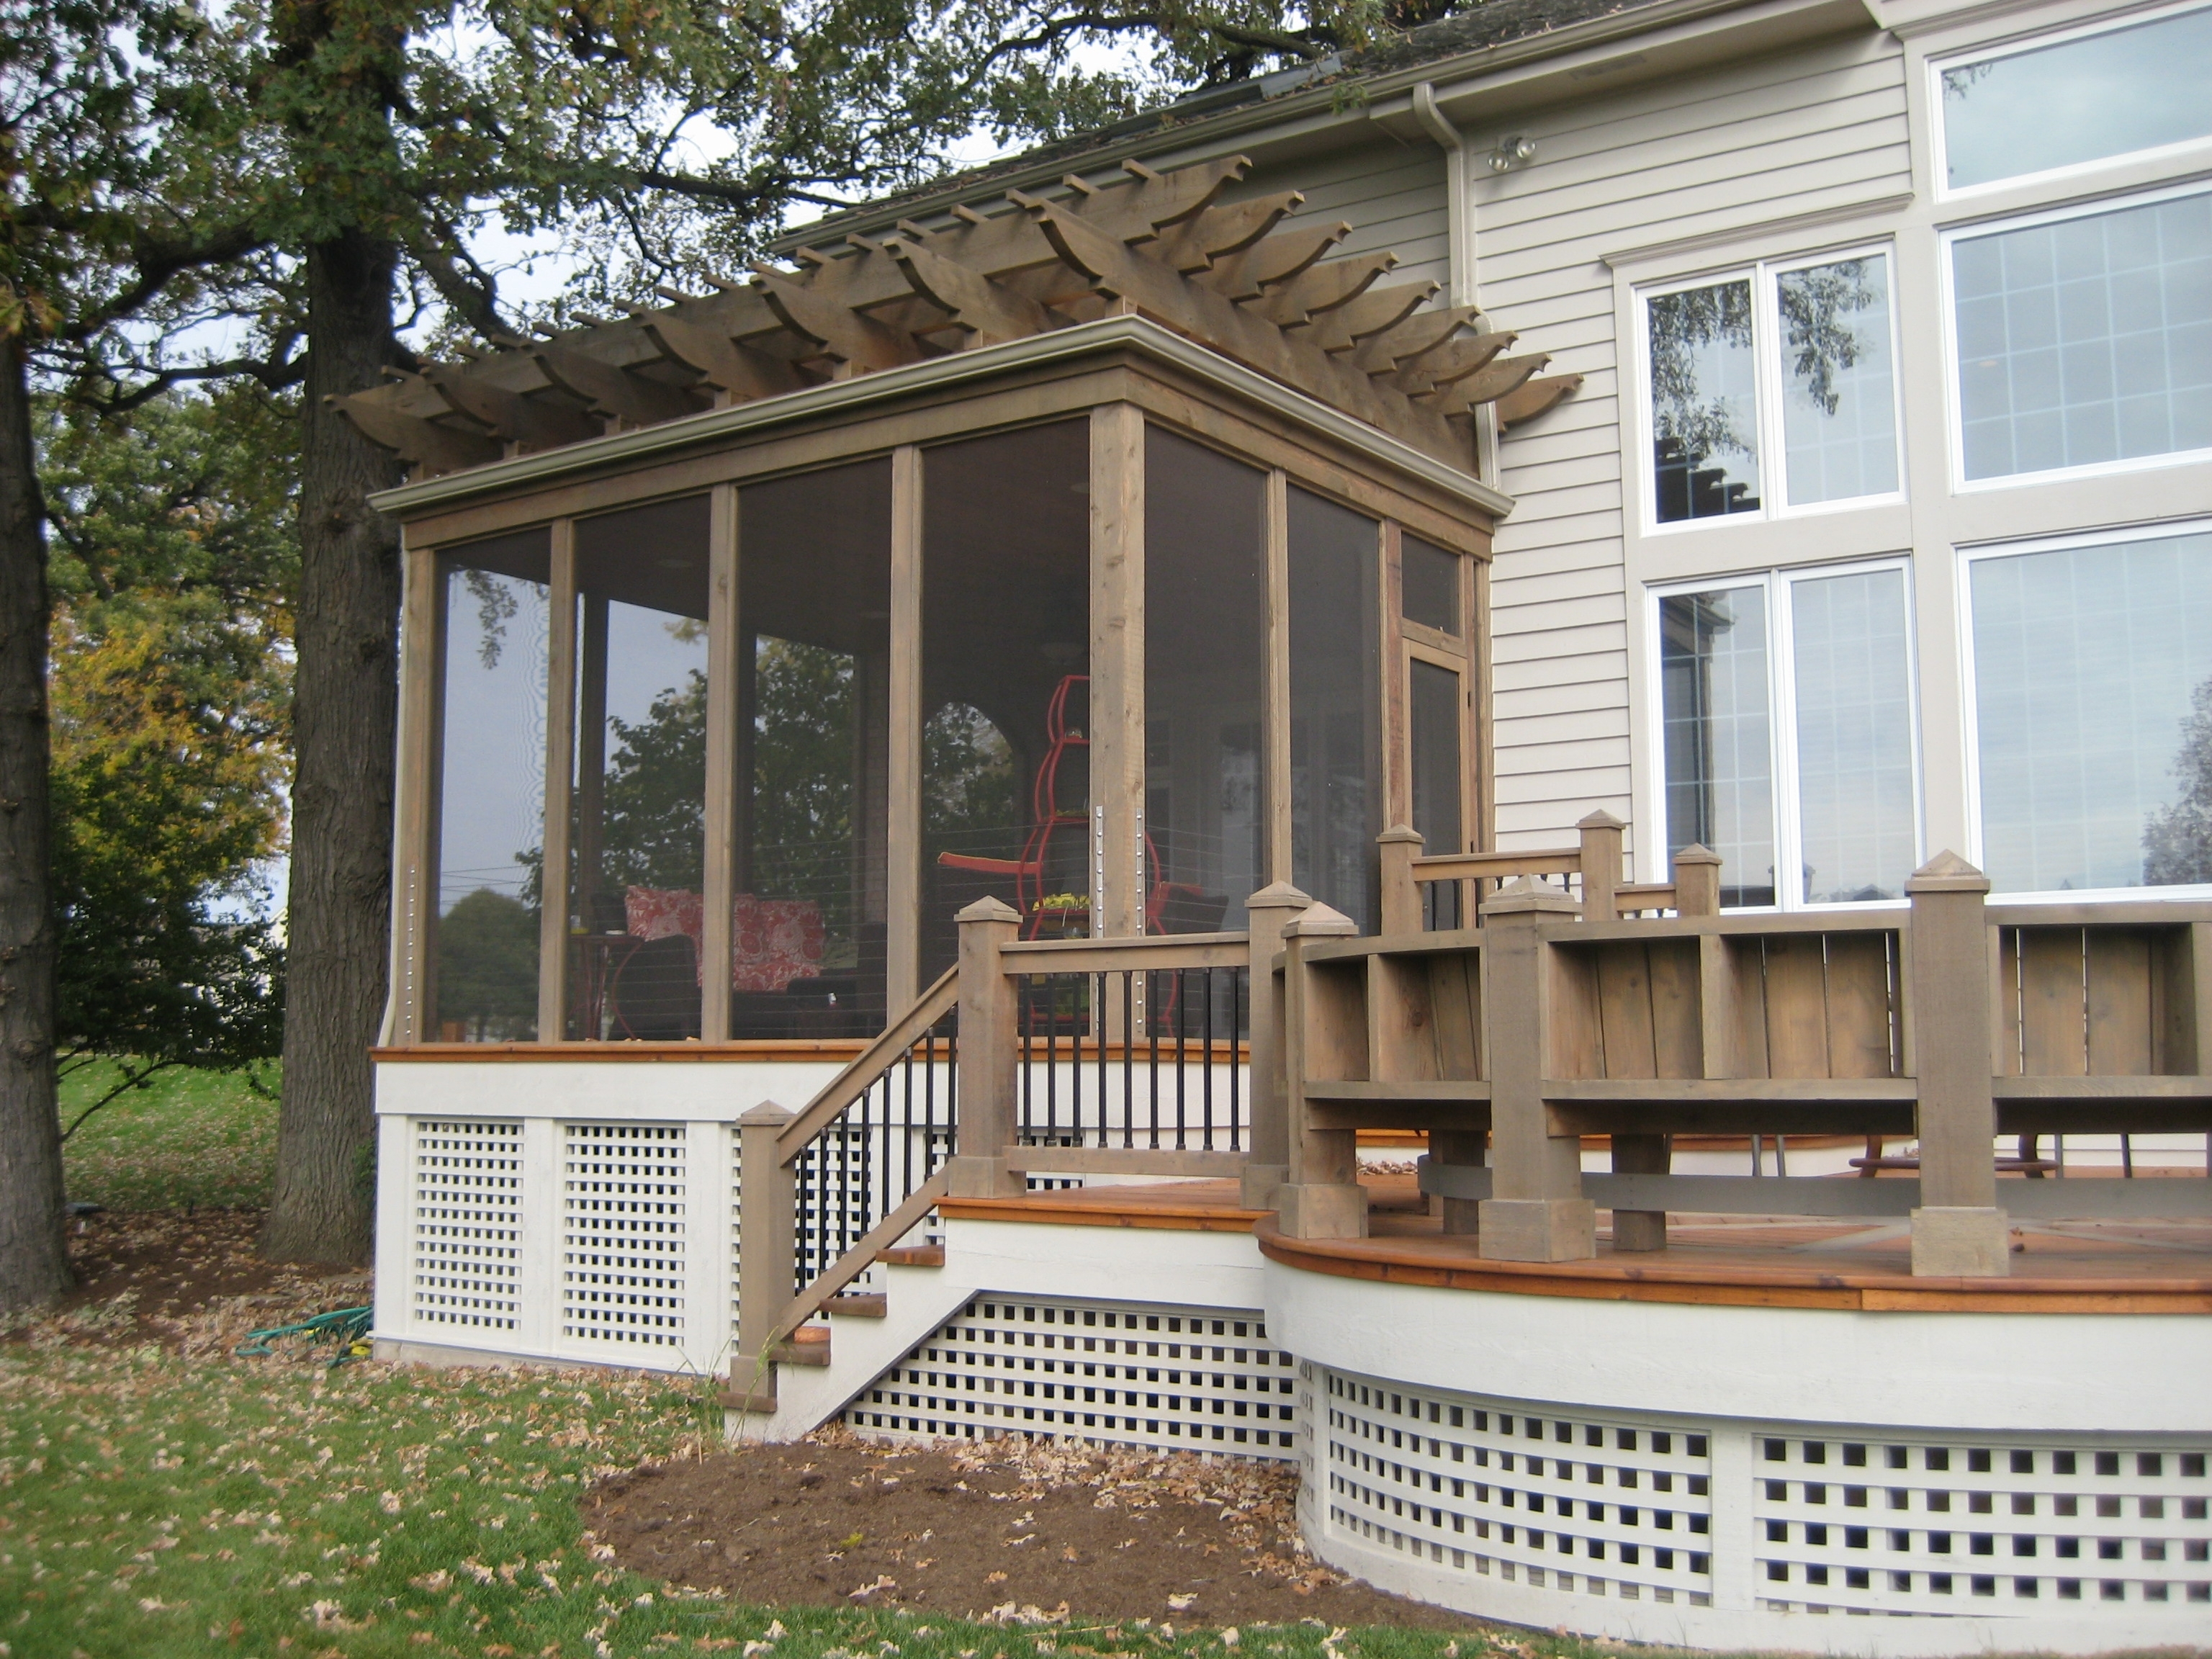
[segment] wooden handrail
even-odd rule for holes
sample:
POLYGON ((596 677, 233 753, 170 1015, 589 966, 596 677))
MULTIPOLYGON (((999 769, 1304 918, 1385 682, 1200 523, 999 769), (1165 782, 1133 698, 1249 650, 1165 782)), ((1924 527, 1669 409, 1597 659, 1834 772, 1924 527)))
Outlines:
POLYGON ((1411 861, 1416 881, 1425 882, 1475 878, 1500 879, 1522 875, 1572 875, 1581 872, 1582 856, 1578 847, 1510 852, 1469 853, 1415 857, 1411 861))
POLYGON ((898 1057, 958 1003, 957 968, 947 969, 912 1006, 830 1081, 781 1133, 778 1143, 783 1162, 787 1164, 800 1155, 817 1135, 872 1086, 898 1057))
POLYGON ((781 1342, 872 1264, 877 1255, 918 1224, 946 1194, 948 1173, 941 1168, 895 1210, 793 1298, 775 1322, 767 1348, 781 1342))
POLYGON ((1247 966, 1249 959, 1249 933, 1237 932, 1165 936, 1018 941, 1001 945, 1000 954, 1004 970, 1010 975, 1163 970, 1247 966))

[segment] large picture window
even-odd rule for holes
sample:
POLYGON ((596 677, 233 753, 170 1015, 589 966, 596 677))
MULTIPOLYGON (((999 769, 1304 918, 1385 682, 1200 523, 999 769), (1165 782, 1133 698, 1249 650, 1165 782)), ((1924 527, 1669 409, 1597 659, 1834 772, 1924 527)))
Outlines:
POLYGON ((1899 486, 1890 268, 1887 252, 1872 251, 1786 265, 1761 265, 1752 271, 1644 295, 1642 314, 1651 449, 1650 516, 1660 526, 1740 515, 1759 515, 1895 494, 1899 486))
POLYGON ((1660 593, 1656 600, 1663 812, 1668 856, 1698 842, 1721 854, 1723 904, 1801 906, 1898 899, 1918 860, 1917 789, 1906 569, 1899 563, 1786 573, 1660 593))
POLYGON ((2146 21, 1940 64, 1936 69, 1944 182, 1954 191, 2068 168, 2212 137, 2212 8, 2198 8, 2146 21))
POLYGON ((1973 732, 1981 863, 1998 890, 2027 893, 2212 883, 2212 527, 1975 553, 1967 564, 1973 732))
POLYGON ((2200 191, 1959 235, 1949 245, 1962 477, 1968 482, 2137 460, 2212 447, 2212 192, 2200 191))

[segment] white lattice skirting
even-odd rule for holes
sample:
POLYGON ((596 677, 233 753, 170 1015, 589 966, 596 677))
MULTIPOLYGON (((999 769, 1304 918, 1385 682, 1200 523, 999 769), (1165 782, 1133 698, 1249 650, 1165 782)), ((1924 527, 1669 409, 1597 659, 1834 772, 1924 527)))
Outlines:
POLYGON ((1209 1310, 1164 1304, 1120 1304, 988 1293, 979 1296, 856 1400, 844 1415, 847 1424, 873 1437, 905 1440, 1012 1436, 1282 1459, 1293 1455, 1295 1377, 1291 1356, 1269 1344, 1263 1316, 1253 1310, 1209 1310))

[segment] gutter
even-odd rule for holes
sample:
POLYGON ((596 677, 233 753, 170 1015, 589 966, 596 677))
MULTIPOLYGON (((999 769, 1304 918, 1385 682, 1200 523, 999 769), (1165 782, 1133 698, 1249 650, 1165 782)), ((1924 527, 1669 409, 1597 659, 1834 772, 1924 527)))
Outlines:
POLYGON ((842 410, 856 412, 893 398, 998 375, 1012 368, 1053 363, 1121 347, 1137 349, 1376 458, 1500 520, 1512 511, 1513 500, 1484 481, 1303 392, 1293 390, 1139 316, 1120 314, 1027 337, 563 446, 375 493, 368 499, 377 512, 404 518, 609 467, 629 468, 709 443, 842 410))
MULTIPOLYGON (((873 234, 890 228, 899 218, 923 219, 957 205, 1021 189, 1057 186, 1066 175, 1125 157, 1137 159, 1208 146, 1226 149, 1237 137, 1307 118, 1322 128, 1370 121, 1379 102, 1408 94, 1416 86, 1463 82, 1493 71, 1735 11, 1771 8, 1773 0, 1658 0, 1657 3, 1346 82, 1334 82, 1129 137, 1127 141, 1032 162, 984 179, 955 180, 925 195, 863 205, 810 222, 768 242, 767 252, 781 255, 807 246, 823 246, 854 233, 873 234)), ((1172 106, 1153 113, 1170 115, 1172 106)))

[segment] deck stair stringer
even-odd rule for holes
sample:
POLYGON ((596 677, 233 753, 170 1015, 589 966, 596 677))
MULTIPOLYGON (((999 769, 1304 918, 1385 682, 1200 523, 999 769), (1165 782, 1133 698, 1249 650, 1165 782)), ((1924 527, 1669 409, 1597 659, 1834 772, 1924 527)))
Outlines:
MULTIPOLYGON (((732 1439, 780 1443, 796 1440, 837 1417, 851 1401, 950 1319, 981 1287, 942 1267, 902 1265, 894 1261, 880 1263, 884 1285, 882 1316, 830 1308, 827 1364, 778 1364, 775 1382, 775 1409, 771 1412, 726 1411, 725 1429, 732 1439)), ((732 1378, 733 1390, 741 1388, 745 1379, 732 1378)))

